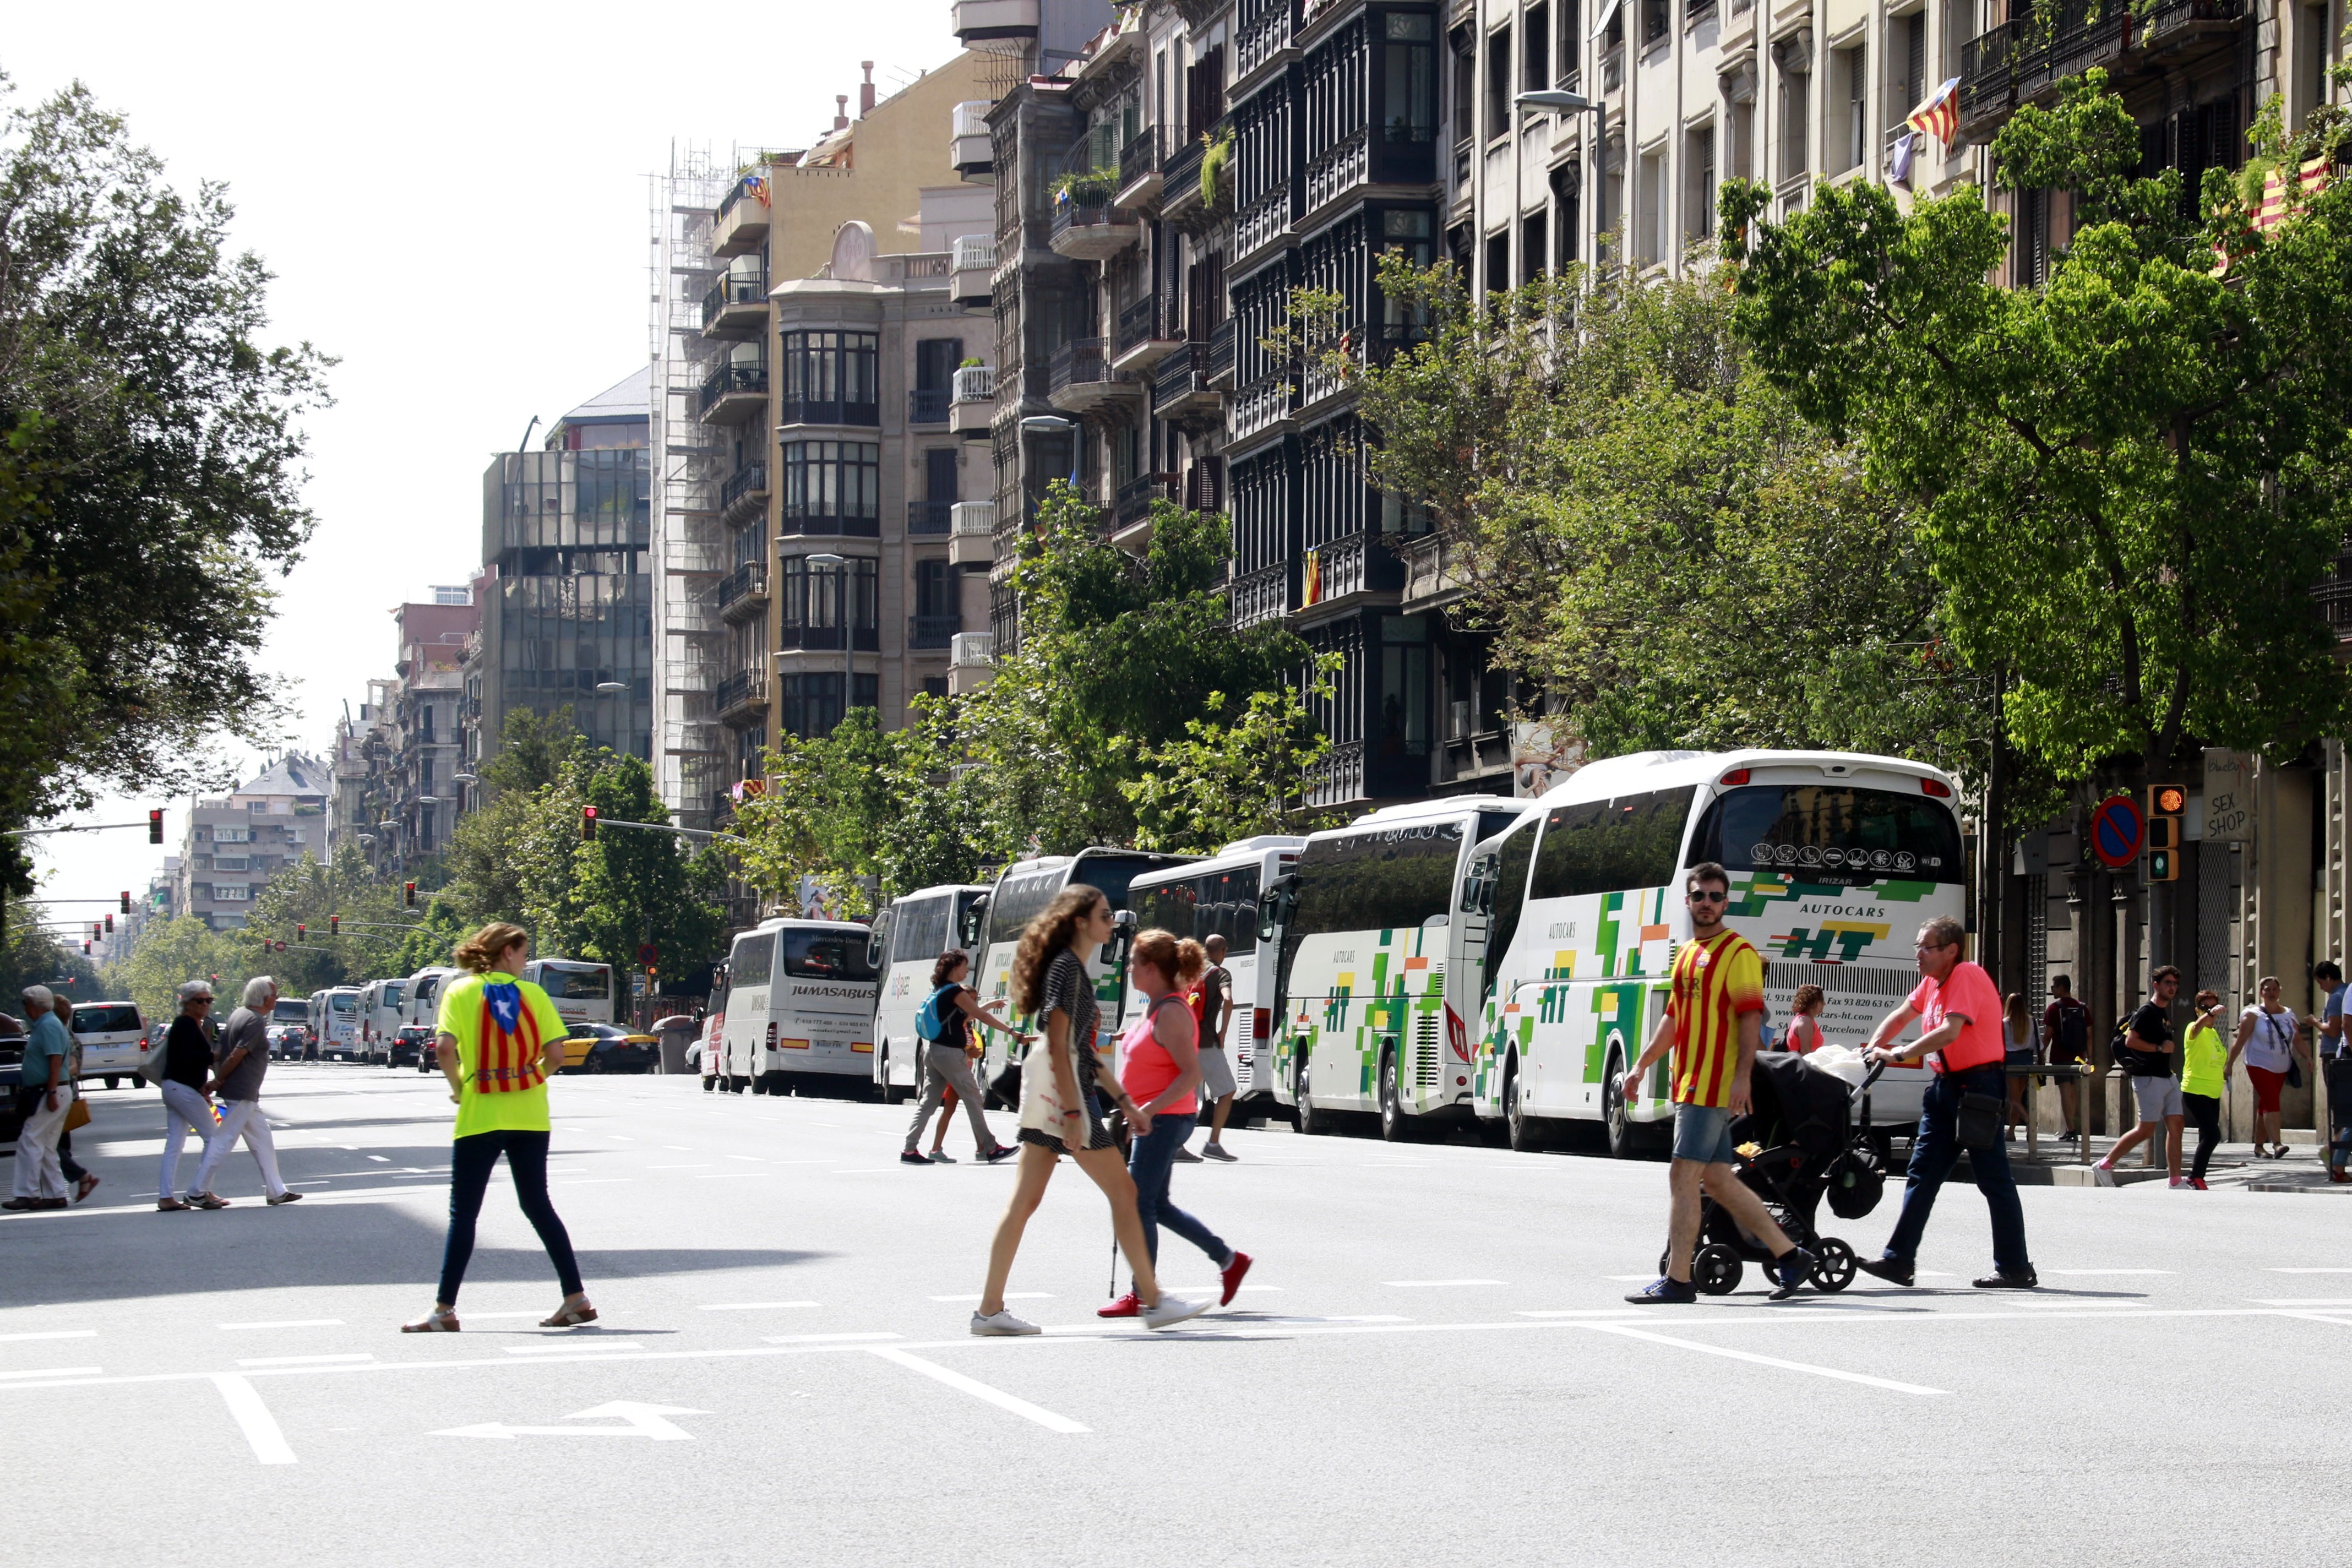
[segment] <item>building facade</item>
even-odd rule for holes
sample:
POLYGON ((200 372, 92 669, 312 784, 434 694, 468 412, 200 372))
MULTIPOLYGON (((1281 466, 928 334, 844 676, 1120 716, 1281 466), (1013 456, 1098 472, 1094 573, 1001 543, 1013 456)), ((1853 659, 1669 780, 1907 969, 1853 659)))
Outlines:
POLYGON ((189 814, 171 897, 172 912, 195 915, 216 931, 244 927, 254 898, 278 871, 307 854, 320 855, 324 846, 327 805, 333 781, 327 765, 300 752, 288 752, 226 796, 194 799, 189 814))

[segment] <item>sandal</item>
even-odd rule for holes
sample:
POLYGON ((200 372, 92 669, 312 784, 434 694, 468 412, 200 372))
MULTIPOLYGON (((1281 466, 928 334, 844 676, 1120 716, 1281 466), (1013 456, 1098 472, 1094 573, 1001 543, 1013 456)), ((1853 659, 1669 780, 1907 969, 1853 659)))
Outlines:
POLYGON ((192 1205, 176 1198, 167 1196, 160 1200, 157 1205, 159 1212, 181 1212, 189 1210, 192 1205))
POLYGON ((401 1325, 400 1332, 406 1333, 460 1331, 461 1326, 454 1310, 436 1307, 424 1318, 401 1325))
POLYGON ((209 1192, 190 1194, 188 1201, 195 1209, 216 1210, 230 1206, 229 1202, 209 1192))
POLYGON ((100 1178, 94 1173, 86 1173, 79 1180, 78 1189, 73 1201, 78 1204, 87 1198, 100 1183, 100 1178))
POLYGON ((543 1328, 562 1328, 589 1323, 597 1320, 599 1314, 592 1306, 567 1302, 548 1318, 541 1321, 540 1326, 543 1328))

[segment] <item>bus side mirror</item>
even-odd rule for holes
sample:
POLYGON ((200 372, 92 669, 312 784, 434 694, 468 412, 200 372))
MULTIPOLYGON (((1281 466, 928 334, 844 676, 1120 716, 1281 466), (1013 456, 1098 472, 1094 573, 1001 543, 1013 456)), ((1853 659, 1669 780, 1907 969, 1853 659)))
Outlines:
POLYGON ((1119 968, 1125 964, 1137 931, 1137 918, 1132 910, 1119 910, 1113 913, 1114 933, 1106 947, 1105 958, 1108 967, 1119 968))
POLYGON ((869 968, 877 970, 882 967, 889 927, 889 920, 887 914, 876 921, 870 930, 866 953, 866 963, 869 968))
POLYGON ((1295 909, 1296 876, 1286 876, 1278 879, 1261 895, 1258 906, 1259 941, 1273 942, 1281 928, 1286 926, 1295 909))
POLYGON ((980 944, 987 910, 991 900, 987 894, 975 899, 963 913, 960 932, 961 945, 968 949, 977 949, 980 944))

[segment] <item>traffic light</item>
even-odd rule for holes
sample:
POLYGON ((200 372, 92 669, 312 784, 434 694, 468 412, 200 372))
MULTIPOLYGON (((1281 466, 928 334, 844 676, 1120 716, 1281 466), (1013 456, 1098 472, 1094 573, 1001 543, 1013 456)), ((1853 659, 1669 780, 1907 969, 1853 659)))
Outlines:
POLYGON ((298 922, 297 929, 297 942, 307 941, 307 927, 305 923, 298 922))
POLYGON ((339 936, 340 923, 340 915, 331 915, 330 920, 330 936, 339 936))
POLYGON ((131 911, 131 894, 128 890, 124 890, 120 893, 120 912, 127 917, 131 911))
POLYGON ((404 883, 404 908, 415 908, 417 884, 412 880, 404 883))
POLYGON ((2183 837, 2184 818, 2188 805, 2188 791, 2180 784, 2151 784, 2146 789, 2147 822, 2147 879, 2154 883, 2177 880, 2179 874, 2179 854, 2183 837))
POLYGON ((160 845, 163 843, 163 810, 157 808, 149 811, 149 842, 152 845, 160 845))
POLYGON ((102 938, 105 928, 99 922, 92 922, 92 941, 97 941, 102 938))
POLYGON ((90 956, 92 952, 92 944, 86 941, 81 944, 84 956, 90 956))
POLYGON ((103 926, 105 932, 111 934, 114 929, 114 914, 109 913, 104 918, 103 926))
POLYGON ((598 813, 597 808, 592 805, 582 807, 581 826, 581 838, 584 841, 592 841, 595 839, 598 813))

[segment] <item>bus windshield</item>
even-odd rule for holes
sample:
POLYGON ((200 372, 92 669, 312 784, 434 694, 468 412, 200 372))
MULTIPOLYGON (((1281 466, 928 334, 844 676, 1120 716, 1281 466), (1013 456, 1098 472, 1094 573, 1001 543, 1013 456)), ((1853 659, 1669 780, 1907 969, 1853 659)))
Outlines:
POLYGON ((612 987, 611 969, 606 965, 547 962, 541 965, 540 983, 551 999, 604 1000, 610 998, 612 987))
POLYGON ((827 931, 785 931, 778 933, 780 956, 787 976, 847 982, 874 981, 877 972, 868 961, 868 942, 864 932, 827 931))
POLYGON ((353 1011, 356 1004, 356 996, 350 994, 335 994, 329 998, 331 1010, 338 1013, 348 1013, 353 1011))
POLYGON ((388 980, 381 983, 378 994, 378 1005, 385 1007, 397 1008, 402 1005, 407 983, 404 980, 388 980))
POLYGON ((1803 881, 1859 887, 1886 877, 1939 883, 1963 882, 1964 863, 1958 825, 1949 808, 1926 796, 1864 786, 1810 785, 1751 785, 1732 790, 1710 805, 1693 845, 1692 860, 1716 859, 1731 871, 1789 871, 1803 881))
POLYGON ((271 1022, 277 1024, 307 1024, 309 1014, 308 999, 290 999, 281 998, 273 1005, 271 1022))

